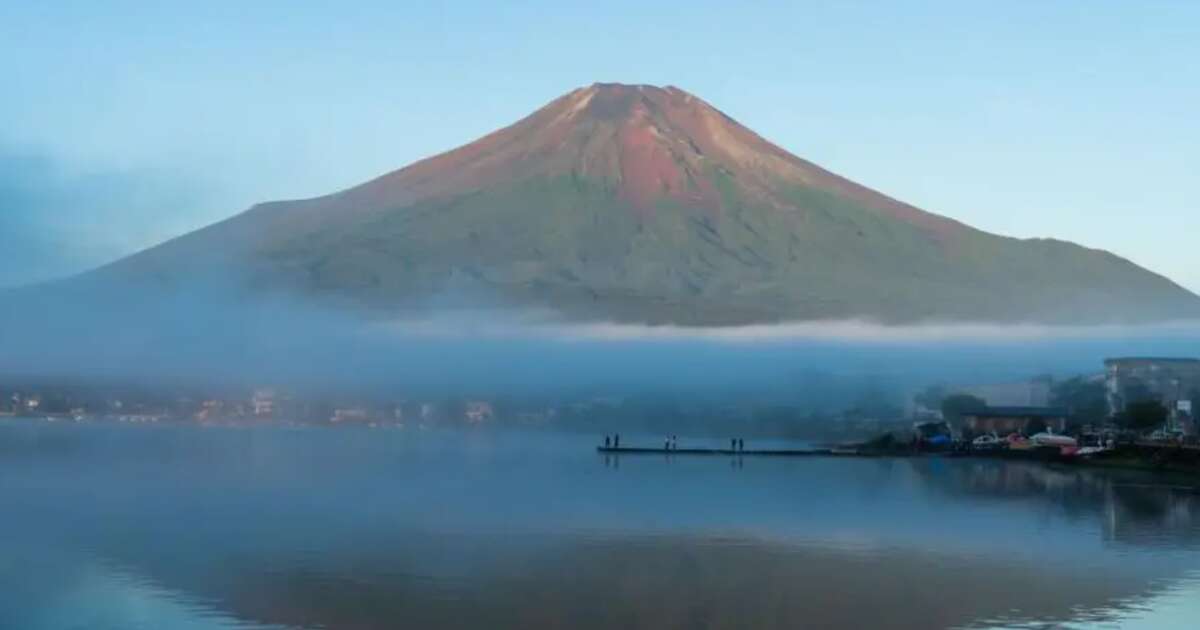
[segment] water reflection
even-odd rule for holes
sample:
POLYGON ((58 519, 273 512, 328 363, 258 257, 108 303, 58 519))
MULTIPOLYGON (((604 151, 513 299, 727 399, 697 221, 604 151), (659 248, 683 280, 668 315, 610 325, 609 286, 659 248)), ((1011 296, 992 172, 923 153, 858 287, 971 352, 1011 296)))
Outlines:
POLYGON ((996 461, 924 459, 800 459, 619 457, 596 454, 588 437, 541 434, 101 427, 39 427, 0 425, 0 497, 7 517, 0 520, 0 581, 19 585, 0 594, 0 626, 43 630, 82 627, 230 628, 238 624, 338 628, 637 628, 848 627, 907 628, 1135 623, 1141 604, 1164 610, 1200 567, 1200 496, 1179 479, 996 461))
POLYGON ((1200 489, 1194 486, 1198 480, 1184 476, 1152 475, 1137 472, 1096 470, 1087 468, 989 460, 969 460, 958 466, 934 468, 914 459, 914 468, 931 487, 963 500, 1001 501, 1026 504, 1028 508, 1056 511, 1063 519, 1075 522, 1095 522, 1100 525, 1104 540, 1119 545, 1196 549, 1200 542, 1200 489))
POLYGON ((192 595, 164 588, 153 580, 113 566, 103 560, 83 554, 71 556, 47 547, 29 548, 23 551, 12 545, 4 545, 5 556, 0 562, 0 574, 4 587, 0 592, 0 627, 27 630, 87 629, 92 630, 243 630, 283 630, 286 626, 252 622, 220 610, 218 605, 192 595))

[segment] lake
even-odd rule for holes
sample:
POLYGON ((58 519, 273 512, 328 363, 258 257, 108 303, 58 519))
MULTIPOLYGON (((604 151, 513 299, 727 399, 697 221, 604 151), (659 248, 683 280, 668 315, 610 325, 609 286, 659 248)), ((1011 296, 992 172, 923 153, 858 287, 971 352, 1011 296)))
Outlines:
MULTIPOLYGON (((439 432, 408 429, 253 428, 54 423, 0 418, 0 628, 28 630, 331 628, 942 628, 1068 627, 1193 628, 1200 623, 1200 496, 1187 479, 990 460, 927 458, 754 458, 598 455, 593 449, 603 436, 510 431, 439 432)), ((661 437, 621 436, 623 444, 660 444, 661 437)), ((680 436, 680 446, 707 444, 680 436)))

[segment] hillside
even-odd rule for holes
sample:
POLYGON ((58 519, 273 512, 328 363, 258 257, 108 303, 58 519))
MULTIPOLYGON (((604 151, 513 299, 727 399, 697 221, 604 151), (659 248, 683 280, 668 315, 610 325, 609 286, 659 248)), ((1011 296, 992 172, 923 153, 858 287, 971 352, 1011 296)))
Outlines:
POLYGON ((1171 282, 1112 254, 1054 240, 1021 240, 993 235, 905 204, 824 170, 777 147, 698 98, 676 88, 599 84, 569 92, 518 122, 470 144, 414 164, 351 189, 315 199, 261 204, 238 216, 111 265, 89 276, 182 285, 213 274, 252 290, 281 290, 388 311, 446 303, 548 308, 572 318, 694 325, 713 325, 858 317, 892 323, 928 320, 955 321, 1083 323, 1156 321, 1200 316, 1200 299, 1171 282))

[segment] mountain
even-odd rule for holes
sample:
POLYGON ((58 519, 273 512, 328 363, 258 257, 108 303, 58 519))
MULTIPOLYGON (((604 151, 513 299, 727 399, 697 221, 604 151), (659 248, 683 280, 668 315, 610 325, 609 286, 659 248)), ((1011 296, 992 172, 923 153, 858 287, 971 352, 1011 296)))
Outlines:
POLYGON ((883 322, 950 321, 1082 323, 1152 321, 1200 316, 1200 299, 1170 281, 1109 253, 1055 240, 1002 238, 908 205, 829 172, 774 145, 695 96, 674 87, 597 84, 564 95, 520 121, 465 146, 416 163, 350 189, 319 198, 261 204, 229 220, 169 242, 94 272, 91 277, 131 279, 182 286, 216 270, 253 291, 284 290, 381 309, 417 307, 445 300, 459 303, 548 308, 574 318, 691 325, 713 325, 859 317, 883 322))

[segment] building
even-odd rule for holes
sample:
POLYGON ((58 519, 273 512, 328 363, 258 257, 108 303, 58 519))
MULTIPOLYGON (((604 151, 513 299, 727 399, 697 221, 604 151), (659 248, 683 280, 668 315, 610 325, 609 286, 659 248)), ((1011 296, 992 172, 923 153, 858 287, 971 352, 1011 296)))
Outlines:
POLYGON ((1068 413, 1066 409, 1050 407, 989 407, 970 411, 963 414, 963 425, 965 430, 973 435, 995 433, 999 435, 1007 435, 1013 433, 1026 433, 1035 424, 1039 423, 1056 432, 1065 432, 1068 413))
POLYGON ((969 395, 983 400, 986 404, 994 406, 1029 406, 1040 407, 1050 405, 1054 380, 1048 376, 1039 376, 1027 380, 1005 382, 964 385, 934 386, 917 393, 909 402, 906 413, 913 418, 935 419, 942 418, 943 414, 940 404, 944 398, 957 395, 969 395))
POLYGON ((1042 376, 1023 381, 972 385, 954 388, 950 393, 955 394, 969 394, 985 400, 991 406, 1020 406, 1043 407, 1049 405, 1053 381, 1050 377, 1042 376))
POLYGON ((201 422, 215 420, 220 418, 225 407, 224 402, 216 399, 210 399, 202 402, 199 409, 193 415, 194 419, 201 422))
POLYGON ((1107 395, 1110 413, 1114 415, 1123 411, 1128 403, 1146 399, 1157 400, 1169 409, 1172 428, 1189 428, 1194 418, 1193 410, 1200 401, 1195 400, 1200 396, 1200 359, 1159 357, 1126 357, 1105 359, 1107 395))
POLYGON ((253 415, 257 417, 270 417, 274 415, 276 409, 275 392, 269 389, 259 389, 254 392, 251 400, 251 404, 253 411, 253 415))
POLYGON ((468 401, 465 406, 465 416, 467 421, 472 424, 477 424, 489 421, 494 417, 494 410, 490 403, 482 401, 468 401))
POLYGON ((336 423, 356 422, 363 423, 368 421, 372 418, 368 410, 362 407, 351 407, 347 408, 335 408, 329 422, 336 423))
POLYGON ((19 412, 21 408, 21 397, 19 393, 12 393, 10 397, 7 398, 7 404, 3 404, 4 401, 0 401, 0 415, 11 416, 19 412))

